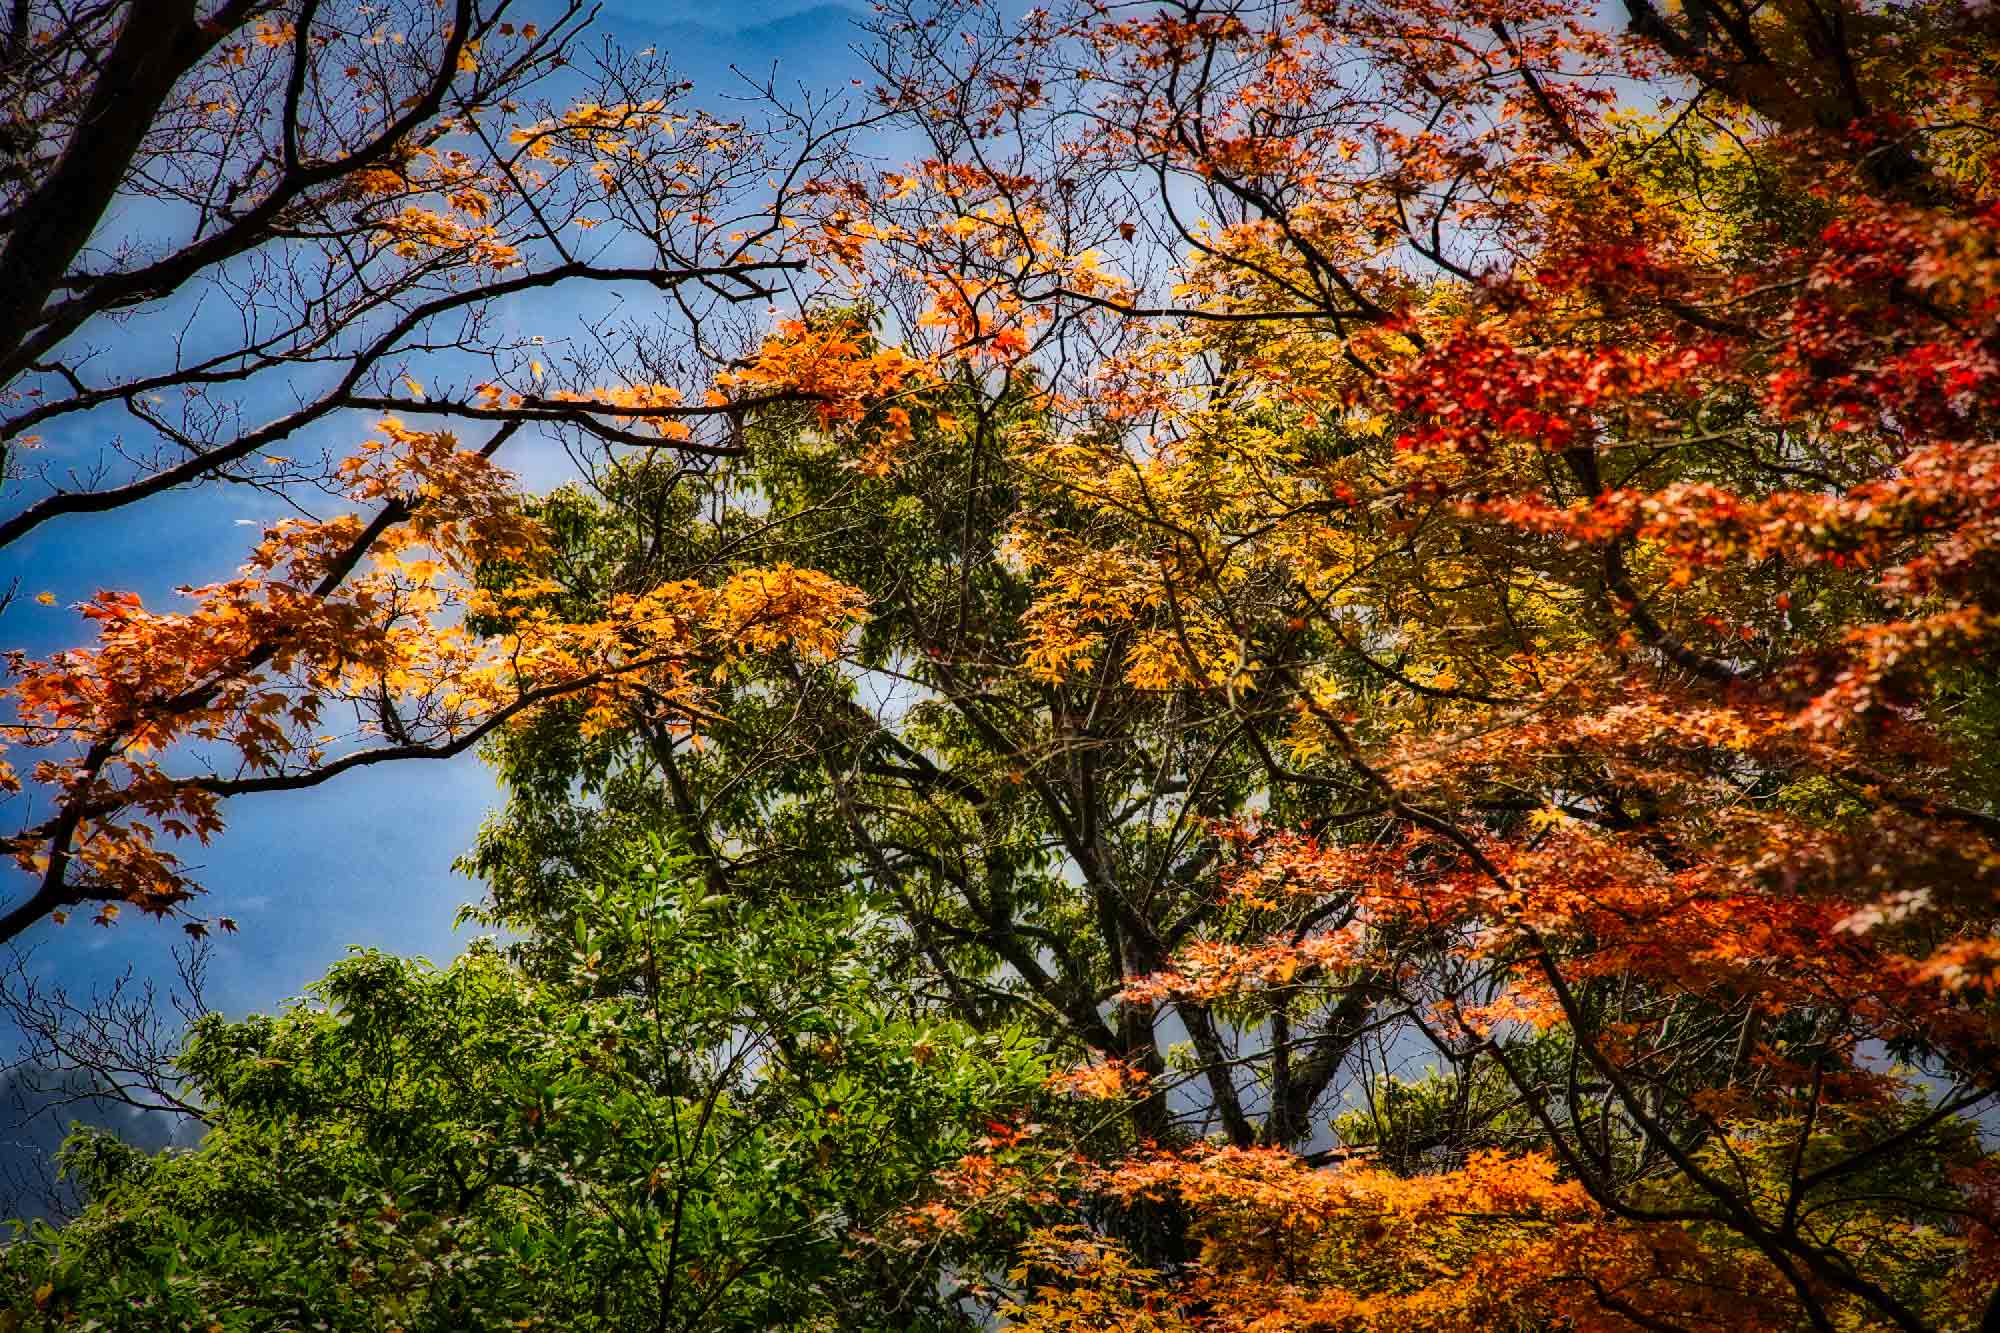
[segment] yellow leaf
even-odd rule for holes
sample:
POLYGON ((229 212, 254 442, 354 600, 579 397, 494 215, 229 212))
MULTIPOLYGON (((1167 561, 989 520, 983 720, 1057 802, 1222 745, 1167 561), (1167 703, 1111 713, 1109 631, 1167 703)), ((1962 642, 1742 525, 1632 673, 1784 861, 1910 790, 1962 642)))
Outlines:
POLYGON ((419 399, 424 398, 424 389, 420 382, 409 376, 405 376, 403 381, 413 396, 419 399))
POLYGON ((40 604, 46 606, 52 606, 57 602, 54 594, 44 591, 36 596, 35 600, 40 604))

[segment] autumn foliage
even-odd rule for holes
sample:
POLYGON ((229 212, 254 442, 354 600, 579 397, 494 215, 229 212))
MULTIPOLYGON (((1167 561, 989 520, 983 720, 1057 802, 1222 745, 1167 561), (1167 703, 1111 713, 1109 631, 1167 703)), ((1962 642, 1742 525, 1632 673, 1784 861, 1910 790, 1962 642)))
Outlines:
POLYGON ((773 280, 831 275, 840 256, 768 171, 801 172, 839 128, 816 124, 797 142, 701 114, 645 60, 599 61, 598 96, 554 105, 524 100, 567 64, 587 16, 573 4, 542 26, 469 1, 450 8, 184 4, 125 15, 120 6, 27 5, 7 29, 10 133, 23 155, 8 175, 0 279, 17 305, 0 357, 0 410, 17 474, 50 431, 96 430, 119 408, 159 447, 123 450, 122 478, 102 459, 27 492, 0 528, 0 546, 59 520, 140 504, 177 486, 220 482, 313 494, 351 513, 274 522, 234 578, 179 588, 180 605, 157 610, 110 590, 75 607, 96 644, 38 659, 9 656, 6 791, 32 783, 31 811, 7 847, 29 885, 0 919, 1 938, 85 908, 104 926, 130 906, 208 932, 176 844, 217 834, 228 797, 302 788, 384 760, 452 757, 544 702, 581 692, 604 718, 641 689, 693 726, 704 674, 736 654, 795 644, 808 656, 832 653, 860 608, 852 593, 804 570, 743 571, 719 586, 635 588, 600 621, 568 623, 547 604, 547 544, 497 455, 526 425, 571 433, 573 441, 712 459, 738 455, 743 414, 776 403, 811 402, 829 426, 851 429, 921 373, 911 359, 796 320, 681 385, 571 354, 559 377, 550 338, 491 332, 496 304, 544 288, 640 284, 664 293, 683 286, 681 338, 698 338, 704 312, 774 296, 773 280), (221 293, 249 301, 245 338, 98 375, 86 339, 102 322, 221 293), (129 218, 127 268, 102 272, 75 227, 118 203, 129 218), (313 459, 278 449, 324 421, 369 440, 313 459), (281 285, 251 276, 274 264, 320 278, 281 285), (244 424, 275 392, 291 403, 261 425, 244 424), (613 235, 583 259, 567 236, 613 235), (158 252, 182 215, 193 239, 158 252), (643 264, 604 258, 637 244, 643 264), (463 444, 452 422, 486 433, 463 444), (101 110, 74 119, 79 97, 101 110))
MULTIPOLYGON (((496 116, 468 104, 351 173, 332 209, 371 247, 487 294, 569 263, 495 220, 567 171, 645 209, 640 227, 696 227, 662 285, 812 283, 687 383, 602 364, 558 387, 527 348, 486 349, 491 375, 453 390, 334 394, 326 407, 396 413, 328 476, 357 515, 269 527, 241 573, 162 613, 110 592, 81 607, 96 644, 10 667, 10 749, 42 808, 10 846, 30 882, 0 934, 82 906, 200 918, 171 842, 217 834, 226 799, 489 742, 517 803, 475 859, 515 924, 560 925, 542 854, 501 834, 582 836, 550 789, 647 790, 718 898, 862 884, 901 931, 912 992, 974 1030, 1030 1022, 1063 1063, 1044 1123, 1001 1119, 921 1198, 854 1244, 953 1257, 952 1280, 1021 1330, 1988 1328, 2000 1327, 2000 809, 2000 43, 1977 0, 1586 6, 1562 0, 1265 0, 995 11, 891 3, 875 18, 876 111, 919 149, 891 171, 831 155, 755 187, 738 129, 635 96, 514 122, 511 157, 449 148, 496 116), (493 459, 524 426, 591 432, 606 509, 630 525, 612 574, 576 575, 590 542, 546 525, 493 459), (763 223, 722 234, 712 197, 760 187, 763 223), (424 414, 494 423, 470 449, 424 414), (863 679, 911 691, 870 714, 863 679)), ((294 50, 277 30, 208 57, 226 72, 294 50)), ((212 442, 211 470, 251 456, 212 442)))
MULTIPOLYGON (((1013 32, 962 15, 968 58, 933 38, 920 14, 890 25, 890 71, 945 160, 916 175, 963 223, 997 236, 972 266, 991 333, 1096 354, 1042 384, 1048 417, 1022 441, 1024 464, 1065 497, 1060 516, 1023 512, 1008 541, 1035 582, 1020 666, 1053 691, 1110 678, 1165 699, 1207 696, 1217 726, 1287 722, 1259 751, 1272 808, 1218 821, 1213 903, 1193 938, 1123 973, 1120 1001, 1187 1024, 1194 1069, 1214 1068, 1200 1010, 1262 1035, 1250 1088, 1208 1077, 1222 1147, 1158 1138, 1076 1186, 1099 1199, 1171 1206, 1195 1248, 1144 1253, 1107 1234, 1059 1228, 1030 1246, 1023 1328, 1968 1327, 1996 1318, 1992 1159, 1968 1119, 1996 1094, 1996 835, 1988 783, 2000 440, 2000 184, 1991 21, 1978 6, 1627 6, 1624 32, 1566 5, 1270 4, 1041 13, 1013 32), (1279 1119, 1291 1033, 1314 1011, 1400 1032, 1432 1065, 1414 1089, 1392 1077, 1332 1134, 1279 1119), (1378 1098, 1395 1092, 1430 1119, 1405 1147, 1378 1098), (1082 256, 1121 276, 1075 282, 1082 256), (1328 789, 1317 810, 1281 792, 1328 789)), ((1113 1048, 1067 1086, 1157 1108, 1163 1065, 1113 1048)), ((895 223, 901 263, 959 263, 937 228, 895 223)))

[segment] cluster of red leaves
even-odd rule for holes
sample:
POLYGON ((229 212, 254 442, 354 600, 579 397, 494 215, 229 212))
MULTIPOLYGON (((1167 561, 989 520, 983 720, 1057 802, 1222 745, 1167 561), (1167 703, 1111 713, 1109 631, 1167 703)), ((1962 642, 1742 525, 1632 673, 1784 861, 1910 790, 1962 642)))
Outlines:
POLYGON ((1391 401, 1414 424, 1397 438, 1399 448, 1421 451, 1449 450, 1483 457, 1503 441, 1516 441, 1556 453, 1597 437, 1608 411, 1641 428, 1656 428, 1683 414, 1722 350, 1712 343, 1656 349, 1624 344, 1527 349, 1490 328, 1472 326, 1452 331, 1397 377, 1391 401))

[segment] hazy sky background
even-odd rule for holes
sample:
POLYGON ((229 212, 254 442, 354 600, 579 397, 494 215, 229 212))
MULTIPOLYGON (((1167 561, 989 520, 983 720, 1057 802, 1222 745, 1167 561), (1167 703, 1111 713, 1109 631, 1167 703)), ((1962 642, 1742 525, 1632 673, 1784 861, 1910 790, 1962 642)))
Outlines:
MULTIPOLYGON (((347 775, 315 790, 244 800, 225 808, 228 828, 211 849, 187 849, 211 895, 200 910, 235 917, 242 932, 218 939, 211 969, 210 1004, 232 1014, 275 1006, 317 977, 353 944, 446 961, 465 945, 451 925, 460 905, 480 897, 480 886, 452 872, 451 859, 467 849, 483 816, 498 805, 498 791, 475 755, 451 761, 384 766, 347 775)), ((0 555, 0 588, 18 577, 21 594, 6 614, 6 642, 37 655, 82 643, 86 632, 71 606, 101 588, 134 589, 152 606, 172 606, 175 586, 229 575, 261 524, 278 514, 268 499, 236 488, 210 488, 167 495, 113 514, 73 516, 48 524, 0 555), (34 595, 54 593, 56 607, 38 606, 34 595)), ((867 74, 857 52, 863 6, 782 0, 738 0, 730 4, 605 0, 591 42, 608 35, 630 50, 656 46, 696 88, 695 101, 715 108, 745 87, 735 69, 764 80, 776 67, 778 88, 838 89, 867 74)), ((34 950, 36 971, 81 992, 114 977, 129 964, 162 976, 168 948, 182 938, 178 926, 149 922, 130 912, 115 929, 95 929, 81 913, 65 927, 42 927, 20 943, 34 950)), ((560 475, 560 454, 547 444, 521 449, 524 439, 510 446, 508 464, 535 482, 560 475)), ((50 442, 54 460, 103 445, 101 438, 50 442)), ((532 19, 553 7, 549 0, 516 0, 519 18, 532 19)), ((124 328, 131 337, 147 336, 144 317, 124 328)), ((8 510, 37 492, 14 487, 8 510)))

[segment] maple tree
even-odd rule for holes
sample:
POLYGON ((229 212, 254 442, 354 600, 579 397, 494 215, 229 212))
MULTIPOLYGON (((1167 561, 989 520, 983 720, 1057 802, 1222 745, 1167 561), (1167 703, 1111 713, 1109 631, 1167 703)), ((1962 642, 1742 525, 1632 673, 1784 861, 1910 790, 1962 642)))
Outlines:
POLYGON ((893 356, 858 357, 851 342, 729 311, 796 301, 842 258, 803 204, 807 174, 838 152, 843 126, 816 109, 753 126, 700 113, 653 53, 580 58, 586 10, 570 3, 541 26, 509 15, 507 3, 173 5, 27 3, 10 9, 0 63, 9 153, 0 210, 0 272, 8 331, 0 351, 0 430, 16 504, 0 524, 0 543, 196 484, 255 487, 308 515, 270 523, 237 576, 182 587, 188 609, 154 610, 129 593, 102 591, 78 607, 95 644, 42 657, 9 656, 6 788, 29 807, 7 848, 26 881, 0 916, 0 939, 85 907, 104 925, 129 905, 207 931, 174 842, 213 836, 226 798, 308 786, 377 761, 452 756, 557 694, 586 690, 601 709, 638 690, 675 701, 682 726, 700 714, 700 676, 734 654, 795 642, 808 653, 830 651, 857 607, 844 591, 804 570, 745 571, 723 586, 639 588, 598 622, 565 624, 534 603, 533 576, 548 548, 495 455, 521 431, 672 455, 694 467, 739 452, 741 414, 763 401, 810 400, 829 423, 855 423, 918 370, 893 356), (541 291, 623 287, 660 297, 659 321, 626 332, 588 310, 542 334, 516 333, 541 291), (105 356, 113 328, 178 330, 105 356), (505 563, 521 573, 503 597, 479 587, 480 570, 505 563), (67 475, 30 467, 38 447, 57 451, 67 475), (464 446, 447 426, 487 432, 464 446))
MULTIPOLYGON (((1117 994, 1127 1006, 1173 1006, 1211 1067, 1193 1012, 1227 1002, 1234 1034, 1260 1042, 1251 1094, 1209 1083, 1239 1153, 1261 1139, 1230 1100, 1283 1107, 1296 1022, 1340 1013, 1432 1051, 1429 1078, 1385 1084, 1339 1145, 1383 1161, 1308 1173, 1286 1157, 1137 1156, 1099 1191, 1178 1200, 1210 1245, 1154 1284, 1095 1240, 1056 1237, 1036 1266, 1069 1274, 1023 1314, 1028 1327, 1258 1327, 1551 1320, 1588 1326, 1956 1326, 1996 1318, 1989 1158, 1967 1126, 1994 1098, 1996 957, 1990 655, 1996 305, 1993 45, 1981 6, 1699 5, 1671 14, 1637 1, 1621 34, 1564 4, 1079 6, 1011 24, 977 7, 891 14, 881 71, 937 154, 873 227, 908 271, 953 275, 984 309, 960 336, 1055 368, 1020 456, 1066 506, 1016 519, 1013 550, 1036 580, 1018 667, 1058 689, 1113 679, 1256 726, 1281 712, 1289 733, 1260 753, 1270 785, 1220 824, 1219 901, 1172 960, 1127 960, 1117 994), (1444 1220, 1412 1233, 1434 1280, 1385 1247, 1361 1273, 1345 1266, 1401 1210, 1500 1222, 1453 1259, 1444 1220), (1270 1255, 1260 1237, 1298 1227, 1301 1249, 1270 1255), (1495 1202, 1495 1172, 1516 1173, 1520 1202, 1495 1202)), ((1079 1085, 1128 1099, 1162 1070, 1111 1064, 1079 1085)))

